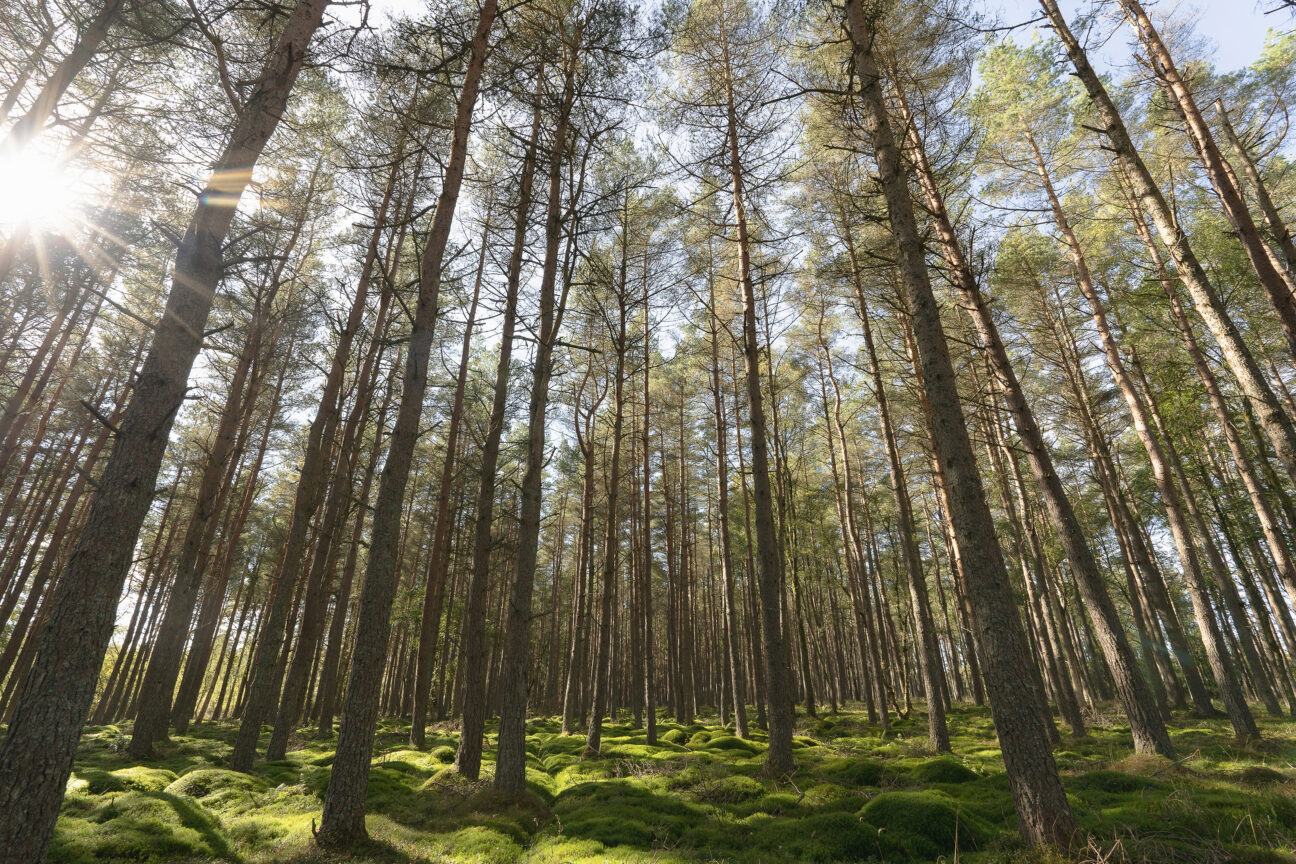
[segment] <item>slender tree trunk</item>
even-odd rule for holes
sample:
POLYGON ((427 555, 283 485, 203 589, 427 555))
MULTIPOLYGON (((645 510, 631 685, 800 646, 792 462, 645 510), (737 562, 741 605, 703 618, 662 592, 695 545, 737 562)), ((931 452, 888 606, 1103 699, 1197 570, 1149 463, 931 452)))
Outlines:
POLYGON ((649 300, 649 261, 647 243, 645 239, 645 252, 642 301, 644 318, 643 401, 642 448, 643 470, 642 549, 641 581, 644 671, 643 690, 646 718, 646 743, 650 746, 657 745, 657 734, 653 599, 652 595, 653 583, 652 573, 654 560, 652 545, 652 531, 650 441, 651 419, 650 404, 651 334, 651 310, 649 300))
POLYGON ((716 311, 716 298, 713 272, 708 271, 711 368, 711 379, 716 435, 717 467, 717 492, 720 542, 720 576, 722 581, 725 643, 725 660, 729 675, 728 683, 733 699, 736 734, 741 738, 749 737, 744 682, 740 673, 735 593, 729 519, 729 494, 727 421, 720 378, 718 332, 720 325, 716 311))
MULTIPOLYGON (((927 698, 929 742, 939 752, 948 752, 951 748, 940 689, 940 683, 943 673, 934 631, 926 582, 913 529, 914 522, 911 502, 873 338, 869 313, 859 276, 853 242, 848 241, 848 253, 850 257, 864 339, 864 345, 888 466, 888 477, 897 510, 896 515, 899 529, 901 557, 909 589, 915 626, 915 641, 927 698)), ((829 356, 829 374, 832 379, 831 360, 829 356)))
POLYGON ((475 517, 472 568, 464 611, 461 654, 465 675, 461 734, 455 764, 459 774, 474 780, 479 776, 488 698, 489 647, 486 643, 486 610, 492 552, 498 459, 505 417, 518 295, 530 208, 541 112, 539 96, 544 69, 537 69, 537 95, 528 147, 523 162, 512 252, 508 266, 504 318, 494 386, 492 408, 482 454, 480 482, 475 517))
MULTIPOLYGON (((1105 658, 1130 724, 1136 750, 1173 757, 1174 749, 1151 692, 1142 676, 1100 569, 1056 471, 1042 433, 1034 417, 989 310, 963 254, 913 118, 902 98, 901 102, 908 130, 908 140, 921 184, 955 284, 976 327, 986 356, 1010 411, 1051 522, 1064 549, 1089 611, 1093 614, 1105 658)), ((1042 158, 1032 138, 1030 142, 1046 186, 1049 182, 1042 158)), ((1055 209, 1061 231, 1073 242, 1058 204, 1055 209)), ((1050 187, 1050 200, 1056 202, 1050 187)))
POLYGON ((974 610, 973 621, 992 712, 1023 837, 1031 844, 1067 844, 1076 827, 1048 744, 1050 720, 1044 695, 1029 667, 1029 651, 967 431, 939 311, 932 290, 900 152, 893 137, 872 48, 875 32, 861 0, 848 0, 847 15, 865 125, 872 143, 897 249, 912 328, 932 409, 933 435, 940 464, 949 482, 951 517, 974 610))
POLYGON ((490 31, 496 15, 496 0, 485 0, 480 10, 453 123, 452 142, 442 186, 420 264, 418 301, 411 331, 398 412, 376 499, 368 562, 357 616, 356 635, 342 724, 316 840, 323 847, 343 847, 366 837, 364 806, 378 707, 379 673, 387 651, 391 610, 396 589, 400 519, 422 412, 445 253, 464 172, 469 135, 490 31))
POLYGON ((1215 107, 1224 131, 1249 183, 1252 187, 1263 216, 1266 226, 1283 253, 1289 274, 1296 270, 1296 243, 1269 192, 1250 153, 1239 137, 1233 126, 1222 100, 1216 100, 1215 107))
POLYGON ((1258 737, 1258 730, 1238 686, 1232 665, 1222 641, 1218 622, 1210 605, 1208 588, 1201 570, 1197 547, 1192 538, 1185 498, 1191 491, 1176 485, 1164 446, 1152 428, 1148 406, 1139 393, 1120 353, 1109 323, 1105 307, 1093 282, 1084 254, 1064 212, 1038 148, 1030 140, 1037 168, 1059 232, 1070 255, 1079 288, 1087 300, 1107 364, 1132 416, 1135 431, 1146 451, 1181 563, 1210 663, 1235 732, 1242 738, 1258 737))
POLYGON ((44 861, 83 723, 89 711, 114 622, 115 610, 140 529, 151 502, 162 457, 194 361, 221 274, 221 249, 252 168, 282 116, 311 38, 320 25, 328 0, 301 0, 280 34, 277 47, 255 83, 180 243, 172 288, 145 364, 136 382, 93 503, 51 603, 51 613, 41 635, 31 673, 26 677, 0 752, 0 863, 44 861))
POLYGON ((1222 154, 1189 89, 1160 35, 1138 0, 1118 0, 1148 54, 1153 72, 1179 116, 1184 120, 1188 136, 1222 205, 1225 213, 1271 305, 1291 352, 1296 356, 1296 304, 1289 281, 1281 274, 1247 207, 1234 171, 1222 154))
MULTIPOLYGON (((742 294, 742 345, 745 367, 750 431, 752 490, 755 508, 755 530, 765 654, 769 728, 768 766, 774 773, 789 774, 794 770, 792 743, 794 720, 792 685, 785 627, 782 614, 782 578, 771 488, 766 425, 760 366, 760 345, 757 334, 755 285, 752 277, 744 184, 736 109, 731 83, 726 76, 726 101, 729 169, 735 215, 738 258, 738 278, 742 294)), ((727 46, 721 49, 728 65, 727 46)))
POLYGON ((438 487, 433 543, 429 556, 417 654, 410 736, 411 747, 420 748, 425 747, 425 729, 434 650, 445 590, 445 581, 449 560, 452 520, 449 507, 457 455, 458 436, 462 420, 473 332, 482 282, 490 228, 490 205, 489 201, 485 216, 472 297, 469 306, 446 440, 446 452, 438 487))
POLYGON ((198 487, 193 511, 181 547, 181 554, 168 603, 141 687, 141 709, 135 720, 128 752, 137 759, 146 757, 152 750, 153 742, 166 739, 173 694, 202 577, 202 567, 210 540, 208 526, 223 505, 228 493, 229 472, 226 465, 234 448, 237 426, 254 400, 246 383, 259 340, 252 335, 245 345, 231 380, 226 400, 198 487))
POLYGON ((606 531, 604 539, 598 650, 595 663, 593 700, 583 759, 599 758, 603 716, 609 702, 608 691, 613 672, 610 660, 613 600, 620 549, 620 516, 618 512, 624 408, 625 359, 627 352, 627 293, 629 238, 629 194, 627 190, 622 212, 621 239, 621 256, 617 285, 613 287, 618 305, 618 328, 612 337, 615 354, 613 378, 612 426, 606 500, 606 531))
MULTIPOLYGON (((567 155, 570 117, 575 97, 575 77, 579 60, 581 23, 577 23, 575 41, 568 45, 563 94, 550 154, 548 199, 545 230, 546 242, 539 297, 539 319, 528 418, 526 465, 521 486, 514 577, 509 588, 504 623, 500 675, 500 712, 495 789, 516 794, 525 789, 526 746, 525 728, 528 699, 528 668, 530 664, 530 628, 543 500, 542 484, 545 462, 545 428, 554 350, 570 283, 565 279, 561 299, 555 299, 563 218, 562 166, 567 155)), ((580 194, 578 188, 573 199, 573 208, 580 194)))

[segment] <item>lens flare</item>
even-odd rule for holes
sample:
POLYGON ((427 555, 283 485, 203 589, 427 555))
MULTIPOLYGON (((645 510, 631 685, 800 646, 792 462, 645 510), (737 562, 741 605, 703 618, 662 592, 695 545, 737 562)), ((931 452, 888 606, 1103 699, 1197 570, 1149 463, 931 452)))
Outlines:
POLYGON ((0 227, 11 229, 24 226, 43 231, 56 232, 69 227, 76 221, 83 196, 82 184, 76 176, 60 159, 29 150, 12 153, 0 153, 0 227))

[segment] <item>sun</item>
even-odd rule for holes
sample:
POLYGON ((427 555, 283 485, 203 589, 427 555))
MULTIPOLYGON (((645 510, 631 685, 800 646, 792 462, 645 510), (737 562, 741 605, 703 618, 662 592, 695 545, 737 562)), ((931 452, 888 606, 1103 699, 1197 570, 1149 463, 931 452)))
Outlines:
POLYGON ((77 221, 85 196, 84 184, 62 159, 29 149, 13 153, 0 153, 0 227, 7 229, 22 227, 53 233, 69 228, 77 221))

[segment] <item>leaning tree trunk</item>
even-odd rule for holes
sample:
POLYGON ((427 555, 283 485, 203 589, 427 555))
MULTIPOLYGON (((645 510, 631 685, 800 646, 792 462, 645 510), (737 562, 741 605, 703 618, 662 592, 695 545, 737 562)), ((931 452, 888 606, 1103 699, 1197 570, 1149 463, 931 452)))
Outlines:
POLYGON ((228 494, 227 462, 234 448, 235 436, 240 420, 253 400, 246 383, 259 340, 250 337, 243 349, 230 383, 226 400, 198 487, 194 507, 185 534, 171 592, 141 686, 140 709, 135 720, 128 752, 134 758, 143 758, 151 754, 153 742, 166 739, 172 698, 203 574, 202 563, 209 541, 208 524, 217 514, 228 494))
POLYGON ((125 0, 106 0, 97 13, 80 33, 71 51, 61 60, 51 76, 45 82, 26 113, 11 126, 0 146, 0 152, 9 153, 19 151, 39 135, 46 123, 53 114, 66 91, 76 77, 94 57, 125 4, 125 0))
POLYGON ((496 0, 485 0, 479 14, 452 129, 452 142, 442 186, 420 264, 419 295, 410 336, 401 397, 376 500, 366 574, 357 615, 356 635, 338 744, 328 784, 317 842, 324 847, 342 847, 367 837, 364 821, 364 807, 378 708, 378 693, 387 652, 391 612, 395 595, 402 509, 422 413, 445 251, 463 178, 469 136, 490 32, 496 13, 496 0))
POLYGON ((1138 391, 1117 346, 1102 299, 1098 293, 1081 247, 1052 184, 1047 167, 1033 139, 1028 138, 1042 185, 1048 199, 1058 231, 1070 256, 1078 285, 1088 304, 1107 364, 1131 414, 1135 431, 1147 454, 1180 560, 1209 661, 1230 719, 1239 738, 1258 737, 1259 733, 1241 692, 1214 613, 1209 601, 1209 592, 1200 564, 1200 557, 1190 529, 1190 513, 1185 498, 1192 490, 1177 487, 1164 447, 1152 426, 1149 408, 1138 391))
POLYGON ((34 663, 23 684, 0 754, 0 863, 29 864, 45 857, 83 723, 91 706, 104 654, 113 631, 116 606, 141 527, 152 500, 157 477, 175 415, 182 402, 222 272, 221 248, 252 170, 282 116, 311 39, 321 22, 328 0, 301 0, 284 27, 274 51, 260 74, 202 194, 178 249, 172 288, 98 486, 96 496, 51 602, 51 612, 41 634, 34 663))
POLYGON ((1067 843, 1076 828, 1049 745, 1047 704, 1034 673, 1028 668, 1030 654, 967 431, 938 306, 933 293, 900 152, 895 142, 872 49, 875 31, 861 0, 848 0, 847 13, 856 69, 861 81, 859 96, 867 132, 872 142, 896 246, 910 314, 931 407, 937 457, 949 482, 950 518, 955 531, 973 611, 973 624, 992 712, 1023 837, 1031 844, 1067 843))
MULTIPOLYGON (((862 288, 857 275, 855 282, 865 349, 887 461, 889 482, 895 504, 900 538, 901 557, 910 593, 915 630, 914 638, 928 704, 929 742, 939 752, 947 752, 951 749, 941 689, 943 671, 936 642, 926 582, 913 529, 914 523, 912 506, 874 342, 869 314, 862 288)), ((849 248, 853 272, 858 273, 853 244, 849 248)), ((830 357, 828 374, 832 375, 830 357)))
MULTIPOLYGON (((1149 687, 1141 675, 1120 618, 1105 581, 1056 470, 1041 431, 1026 398, 989 309, 964 256, 913 117, 902 97, 902 110, 907 122, 908 142, 944 254, 951 271, 951 281, 959 291, 978 332, 990 366, 998 382, 1019 435, 1026 458, 1044 500, 1045 509, 1063 547, 1086 604, 1094 620, 1102 650, 1130 724, 1136 750, 1173 757, 1173 745, 1149 687)), ((1038 149, 1034 149, 1041 173, 1045 170, 1038 149)))
POLYGON ((1079 42, 1069 28, 1055 0, 1039 0, 1051 24, 1062 42, 1081 82, 1085 87, 1118 163, 1123 168, 1137 200, 1148 212, 1200 314, 1219 345, 1220 350, 1265 435, 1290 476, 1296 479, 1296 426, 1277 398, 1204 270, 1179 223, 1134 145, 1118 110, 1079 42))
POLYGON ((1138 0, 1119 0, 1139 38, 1144 44, 1155 76, 1161 83, 1170 103, 1184 121, 1186 130, 1227 217, 1264 291, 1287 342, 1289 351, 1296 355, 1296 299, 1292 295, 1292 287, 1275 265, 1273 254, 1263 239, 1241 194, 1236 175, 1221 152, 1187 84, 1179 72, 1162 38, 1138 0))
POLYGON ((1224 131, 1236 156, 1243 167, 1243 171, 1253 189, 1267 228, 1283 253, 1288 273, 1296 272, 1296 243, 1261 176, 1253 158, 1235 130, 1222 100, 1216 100, 1215 107, 1224 131))
MULTIPOLYGON (((255 756, 262 723, 269 719, 278 702, 278 686, 281 679, 278 663, 288 625, 294 593, 306 555, 308 532, 324 496, 329 456, 335 449, 335 440, 341 412, 341 394, 354 340, 362 323, 377 250, 378 228, 374 228, 352 305, 340 334, 319 399, 319 405, 308 431, 287 534, 270 589, 269 604, 260 636, 255 645, 247 687, 248 696, 230 760, 230 768, 240 771, 250 771, 255 756)), ((382 224, 390 195, 388 189, 375 222, 382 224)), ((275 748, 284 745, 288 730, 282 730, 275 748)), ((400 162, 399 151, 393 161, 400 162)))

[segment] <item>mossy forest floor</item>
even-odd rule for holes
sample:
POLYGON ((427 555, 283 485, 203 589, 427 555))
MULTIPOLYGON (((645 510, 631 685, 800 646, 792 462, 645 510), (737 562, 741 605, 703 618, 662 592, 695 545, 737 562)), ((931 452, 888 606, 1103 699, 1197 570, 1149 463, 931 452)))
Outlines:
POLYGON ((335 739, 296 738, 287 760, 260 765, 252 776, 225 769, 236 726, 210 723, 159 747, 156 758, 141 762, 125 758, 126 730, 111 726, 86 729, 53 844, 51 862, 177 861, 290 862, 459 862, 544 864, 841 861, 1001 861, 1296 862, 1296 722, 1264 720, 1265 743, 1242 748, 1232 740, 1225 721, 1177 717, 1173 732, 1178 762, 1132 755, 1126 726, 1100 724, 1084 740, 1065 736, 1057 756, 1077 819, 1089 838, 1067 857, 1027 852, 1017 838, 1011 801, 988 710, 959 707, 950 716, 955 756, 937 758, 926 747, 924 716, 900 720, 885 739, 857 711, 800 720, 796 774, 778 783, 763 775, 764 742, 739 740, 719 726, 660 723, 661 743, 647 747, 643 730, 619 722, 605 727, 603 759, 581 762, 582 736, 561 736, 553 718, 529 723, 529 793, 521 800, 503 798, 489 788, 493 752, 487 752, 482 783, 463 782, 450 766, 458 736, 449 727, 431 730, 425 751, 407 749, 407 726, 393 721, 382 724, 371 773, 367 823, 373 841, 349 856, 321 853, 312 846, 311 827, 320 812, 335 739))

